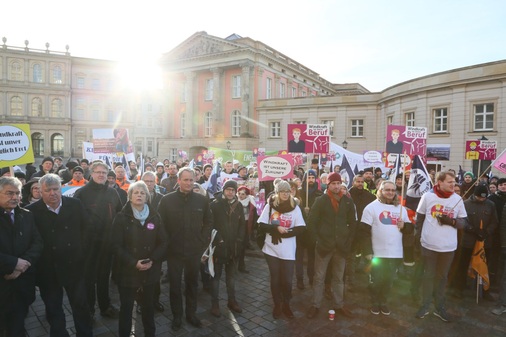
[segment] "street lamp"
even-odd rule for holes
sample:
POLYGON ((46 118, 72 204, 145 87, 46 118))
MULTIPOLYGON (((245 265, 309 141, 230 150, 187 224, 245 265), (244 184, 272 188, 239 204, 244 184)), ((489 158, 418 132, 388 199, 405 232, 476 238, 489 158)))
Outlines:
POLYGON ((489 139, 487 138, 483 135, 482 136, 480 139, 482 141, 486 141, 489 139))
POLYGON ((345 139, 342 143, 342 147, 345 149, 347 149, 348 143, 345 139))
POLYGON ((231 142, 229 141, 227 141, 226 144, 228 150, 232 149, 231 148, 231 142))

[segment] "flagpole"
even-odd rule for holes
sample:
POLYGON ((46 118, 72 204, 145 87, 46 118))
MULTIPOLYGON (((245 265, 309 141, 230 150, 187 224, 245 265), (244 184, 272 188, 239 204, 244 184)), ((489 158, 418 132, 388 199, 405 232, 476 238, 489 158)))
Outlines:
POLYGON ((477 273, 477 278, 476 285, 477 283, 476 290, 476 304, 478 304, 479 300, 479 286, 481 281, 481 277, 479 273, 477 273))
MULTIPOLYGON (((467 194, 473 187, 473 186, 477 184, 473 184, 467 191, 466 190, 463 196, 462 194, 462 198, 464 198, 467 194)), ((495 160, 483 171, 485 172, 493 165, 495 160)), ((477 182, 481 179, 483 175, 480 175, 477 180, 476 182, 477 182)), ((480 170, 481 159, 480 161, 478 170, 480 170)), ((453 211, 453 208, 452 209, 453 211)))
MULTIPOLYGON (((400 214, 399 216, 402 221, 402 201, 404 201, 404 195, 403 197, 404 192, 405 182, 405 165, 406 155, 406 151, 404 151, 404 153, 402 165, 402 175, 401 194, 401 201, 399 207, 400 205, 400 214)), ((399 231, 401 231, 401 228, 399 228, 399 231)))
MULTIPOLYGON (((308 199, 309 189, 309 184, 308 180, 309 172, 308 172, 310 168, 309 160, 306 160, 306 174, 305 172, 306 178, 306 195, 305 210, 306 216, 308 215, 309 203, 308 199)), ((314 158, 314 153, 313 151, 312 157, 314 158)))

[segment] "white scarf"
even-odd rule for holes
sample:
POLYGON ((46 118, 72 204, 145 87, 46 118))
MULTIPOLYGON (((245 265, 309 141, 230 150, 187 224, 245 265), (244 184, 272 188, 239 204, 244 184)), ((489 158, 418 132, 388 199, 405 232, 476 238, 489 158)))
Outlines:
POLYGON ((133 205, 131 205, 133 212, 134 217, 142 223, 143 227, 146 220, 149 215, 149 208, 147 204, 144 204, 144 207, 142 211, 138 211, 133 205))

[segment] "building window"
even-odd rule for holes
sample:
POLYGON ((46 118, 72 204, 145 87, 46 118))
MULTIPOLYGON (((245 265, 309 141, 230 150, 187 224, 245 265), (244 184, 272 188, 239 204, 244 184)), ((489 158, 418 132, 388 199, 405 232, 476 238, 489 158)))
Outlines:
POLYGON ((34 64, 33 67, 33 82, 38 83, 42 83, 42 69, 40 64, 34 64))
POLYGON ((213 94, 214 84, 213 79, 209 79, 207 80, 206 81, 205 96, 205 100, 209 101, 213 99, 213 94))
POLYGON ((85 109, 86 111, 85 99, 81 98, 78 98, 76 101, 76 118, 81 120, 85 119, 85 109))
POLYGON ((33 134, 32 135, 32 144, 34 155, 34 156, 39 157, 45 156, 44 155, 44 138, 42 134, 40 133, 35 133, 33 134))
POLYGON ((181 138, 185 137, 186 133, 186 114, 184 113, 182 113, 180 119, 180 125, 181 131, 180 136, 181 138))
POLYGON ((99 90, 100 88, 100 79, 95 78, 93 79, 92 80, 92 89, 95 90, 99 90))
POLYGON ((291 90, 291 97, 294 98, 296 97, 296 93, 297 89, 294 87, 292 87, 291 90))
POLYGON ((22 68, 20 63, 18 62, 13 62, 11 65, 11 75, 10 79, 16 81, 22 81, 22 68))
POLYGON ((408 126, 415 126, 415 113, 413 112, 408 112, 406 113, 405 114, 405 125, 408 126))
POLYGON ((285 83, 280 83, 280 98, 285 98, 286 94, 286 87, 285 83))
POLYGON ((52 100, 51 109, 51 117, 55 117, 59 118, 63 117, 63 105, 61 99, 54 99, 52 100))
POLYGON ((213 120, 212 114, 211 112, 207 112, 205 113, 204 128, 204 136, 207 137, 211 137, 212 133, 212 118, 213 120))
POLYGON ((329 129, 330 136, 333 136, 334 128, 334 120, 322 120, 321 123, 325 125, 328 125, 329 129))
POLYGON ((387 116, 387 119, 386 124, 389 125, 393 125, 393 116, 387 116))
POLYGON ((307 96, 307 95, 306 91, 302 91, 301 96, 303 97, 307 96))
POLYGON ((361 119, 355 119, 351 120, 351 136, 354 137, 363 137, 364 133, 364 121, 361 119))
POLYGON ((11 99, 10 103, 11 113, 12 116, 22 116, 23 114, 23 103, 22 99, 18 96, 13 96, 11 99))
POLYGON ((266 81, 266 99, 268 99, 272 98, 272 80, 271 78, 267 78, 266 81))
POLYGON ((110 122, 114 122, 114 110, 110 109, 108 109, 107 114, 107 121, 110 122))
POLYGON ((51 140, 51 155, 54 156, 63 156, 64 154, 64 139, 62 135, 58 133, 52 135, 51 140))
POLYGON ((147 140, 147 152, 153 152, 153 140, 147 140))
POLYGON ((434 125, 433 132, 436 133, 444 133, 448 132, 448 119, 447 108, 440 108, 436 109, 433 109, 433 119, 434 125))
POLYGON ((232 98, 240 98, 241 96, 241 76, 239 75, 237 75, 232 77, 232 98))
POLYGON ((178 157, 178 150, 177 148, 173 148, 172 147, 170 156, 171 158, 171 162, 176 162, 176 161, 178 157))
POLYGON ((232 136, 237 137, 241 135, 241 115, 240 111, 236 110, 235 109, 232 113, 232 136))
POLYGON ((31 115, 34 117, 42 117, 42 100, 38 97, 32 99, 31 111, 31 115))
POLYGON ((61 67, 57 65, 58 66, 54 66, 53 71, 53 83, 59 84, 63 83, 62 80, 62 71, 61 67))
POLYGON ((478 104, 474 105, 474 131, 492 131, 494 127, 494 103, 487 103, 485 104, 478 104))
POLYGON ((280 124, 282 124, 278 121, 274 122, 271 122, 270 125, 270 137, 278 138, 281 137, 281 128, 280 124))
POLYGON ((99 121, 100 119, 100 105, 99 101, 95 100, 92 103, 92 109, 91 107, 92 113, 92 120, 95 121, 99 121))
POLYGON ((296 124, 306 124, 306 121, 302 120, 297 120, 293 122, 296 124))
POLYGON ((77 88, 82 89, 85 87, 85 78, 83 77, 78 77, 77 80, 77 88))

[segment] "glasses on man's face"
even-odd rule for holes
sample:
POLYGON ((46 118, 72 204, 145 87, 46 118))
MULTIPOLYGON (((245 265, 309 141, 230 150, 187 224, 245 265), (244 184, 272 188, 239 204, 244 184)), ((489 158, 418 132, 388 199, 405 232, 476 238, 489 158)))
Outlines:
POLYGON ((8 192, 3 192, 3 194, 10 198, 15 197, 13 196, 19 197, 21 193, 20 191, 15 191, 17 192, 11 191, 6 191, 8 192))
POLYGON ((99 175, 105 175, 109 172, 103 171, 95 171, 92 173, 99 175))

